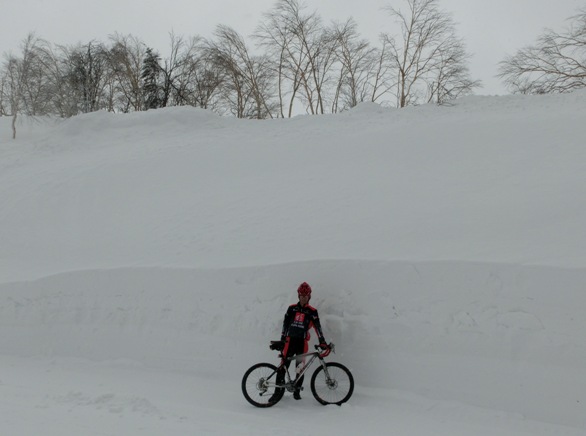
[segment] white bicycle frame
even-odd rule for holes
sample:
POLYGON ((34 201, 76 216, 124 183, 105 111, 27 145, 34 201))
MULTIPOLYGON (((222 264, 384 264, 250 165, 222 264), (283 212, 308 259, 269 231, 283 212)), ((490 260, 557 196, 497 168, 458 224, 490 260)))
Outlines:
POLYGON ((283 366, 285 367, 286 379, 285 386, 281 386, 274 384, 278 387, 284 387, 290 391, 294 390, 294 385, 299 378, 305 374, 316 358, 320 360, 320 363, 323 368, 327 380, 331 379, 330 378, 324 358, 330 354, 330 352, 334 351, 334 344, 330 344, 330 348, 324 352, 320 353, 316 344, 316 351, 306 353, 297 355, 287 358, 283 358, 282 361, 277 370, 283 366), (292 380, 289 372, 289 368, 285 365, 285 360, 290 361, 296 360, 296 379, 292 380), (302 361, 300 370, 297 369, 297 362, 302 361), (304 360, 306 357, 310 357, 309 361, 304 360))

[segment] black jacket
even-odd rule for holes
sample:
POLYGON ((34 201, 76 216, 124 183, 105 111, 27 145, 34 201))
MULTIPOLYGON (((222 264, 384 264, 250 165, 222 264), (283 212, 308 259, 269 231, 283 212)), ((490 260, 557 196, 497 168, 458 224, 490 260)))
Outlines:
POLYGON ((325 343, 317 310, 308 304, 303 307, 298 303, 289 306, 284 318, 282 333, 282 337, 283 341, 286 337, 297 338, 304 338, 309 341, 309 335, 308 331, 310 328, 314 328, 318 336, 319 343, 325 343))

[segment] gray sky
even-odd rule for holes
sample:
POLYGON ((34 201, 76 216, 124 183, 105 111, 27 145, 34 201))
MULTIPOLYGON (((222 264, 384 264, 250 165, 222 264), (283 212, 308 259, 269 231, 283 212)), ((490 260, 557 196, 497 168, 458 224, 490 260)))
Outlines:
MULTIPOLYGON (((10 51, 17 52, 21 40, 31 31, 53 43, 67 45, 94 40, 106 41, 108 36, 115 32, 137 36, 165 56, 168 49, 169 34, 172 30, 176 35, 209 37, 217 24, 228 25, 247 37, 262 18, 262 13, 270 10, 275 0, 41 0, 0 0, 0 54, 10 51)), ((545 27, 561 30, 566 24, 565 19, 575 14, 578 8, 586 6, 586 0, 439 0, 440 7, 452 14, 457 24, 458 35, 465 39, 468 50, 473 56, 470 66, 472 78, 483 80, 484 86, 477 94, 502 94, 506 92, 495 77, 498 63, 507 53, 511 54, 524 45, 532 44, 545 27)), ((404 7, 404 0, 304 0, 310 10, 317 10, 325 21, 344 21, 351 16, 356 20, 363 36, 376 44, 379 32, 393 32, 393 20, 380 8, 390 4, 396 7, 404 7)))

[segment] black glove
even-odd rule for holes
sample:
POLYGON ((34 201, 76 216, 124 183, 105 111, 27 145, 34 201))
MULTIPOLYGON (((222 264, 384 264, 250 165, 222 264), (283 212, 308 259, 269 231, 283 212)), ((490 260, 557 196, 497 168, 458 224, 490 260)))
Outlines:
POLYGON ((284 349, 284 341, 271 341, 270 345, 270 349, 272 350, 276 350, 281 351, 284 349))
POLYGON ((329 349, 329 348, 328 344, 324 342, 319 343, 319 347, 323 350, 325 350, 329 349))

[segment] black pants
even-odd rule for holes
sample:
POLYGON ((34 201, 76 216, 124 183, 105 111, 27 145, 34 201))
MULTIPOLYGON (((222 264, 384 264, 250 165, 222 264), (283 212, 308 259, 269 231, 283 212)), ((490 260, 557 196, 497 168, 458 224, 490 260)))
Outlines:
MULTIPOLYGON (((306 353, 308 348, 308 344, 305 338, 295 338, 287 337, 286 339, 285 346, 283 351, 283 355, 285 359, 292 357, 296 355, 302 354, 306 353)), ((284 383, 285 379, 285 369, 283 368, 277 375, 277 383, 284 383)), ((303 383, 304 376, 298 379, 297 385, 300 389, 303 383)), ((286 359, 286 367, 289 368, 291 361, 286 359)), ((296 362, 296 366, 304 364, 301 361, 296 362)))

